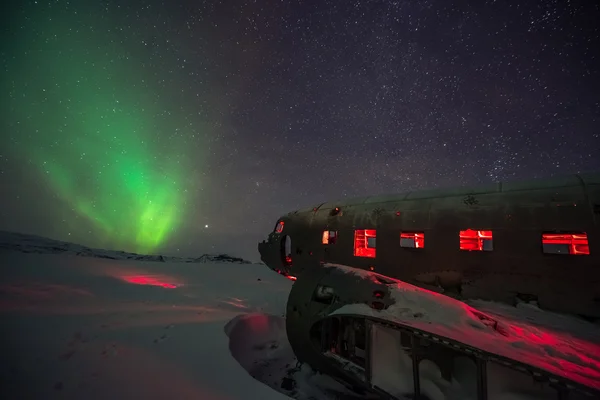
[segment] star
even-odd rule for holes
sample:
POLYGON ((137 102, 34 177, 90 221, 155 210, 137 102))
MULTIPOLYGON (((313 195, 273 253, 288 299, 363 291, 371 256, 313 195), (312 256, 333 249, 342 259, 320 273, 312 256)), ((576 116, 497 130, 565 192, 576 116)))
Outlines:
POLYGON ((543 0, 520 2, 397 1, 345 2, 326 0, 316 2, 248 1, 210 2, 139 2, 110 0, 103 2, 17 2, 7 9, 2 65, 0 160, 0 191, 11 194, 0 199, 0 229, 21 231, 118 250, 195 256, 207 248, 258 261, 257 243, 271 231, 278 218, 290 211, 336 199, 558 175, 600 169, 597 92, 600 69, 599 9, 594 2, 550 2, 543 0), (211 226, 195 223, 208 216, 219 218, 211 226))

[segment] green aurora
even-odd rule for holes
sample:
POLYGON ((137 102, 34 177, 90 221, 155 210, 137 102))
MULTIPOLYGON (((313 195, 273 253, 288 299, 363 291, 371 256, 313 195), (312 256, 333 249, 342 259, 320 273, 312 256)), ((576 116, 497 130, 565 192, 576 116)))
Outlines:
POLYGON ((9 97, 9 114, 14 156, 28 160, 37 174, 42 174, 49 186, 62 201, 66 202, 73 213, 69 218, 84 217, 90 221, 95 235, 104 245, 137 252, 151 252, 164 242, 184 218, 185 190, 181 185, 185 174, 185 146, 176 135, 164 135, 165 130, 177 131, 182 124, 175 110, 169 110, 169 103, 147 82, 158 79, 131 55, 121 41, 90 19, 87 25, 80 23, 76 27, 66 15, 38 16, 25 21, 17 41, 11 45, 7 76, 3 78, 9 97))

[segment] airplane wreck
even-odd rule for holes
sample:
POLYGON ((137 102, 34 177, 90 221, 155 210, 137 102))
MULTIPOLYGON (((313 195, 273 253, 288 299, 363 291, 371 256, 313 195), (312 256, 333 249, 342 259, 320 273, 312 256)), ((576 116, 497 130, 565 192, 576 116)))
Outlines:
MULTIPOLYGON (((536 301, 539 308, 600 319, 600 172, 524 182, 504 182, 483 186, 413 192, 324 203, 289 213, 278 219, 267 240, 259 244, 260 256, 268 267, 295 281, 288 299, 286 320, 288 337, 299 361, 362 390, 375 391, 386 397, 443 398, 444 390, 462 374, 474 385, 466 398, 488 399, 493 397, 487 370, 501 368, 530 378, 542 398, 600 398, 600 354, 582 368, 569 364, 574 356, 560 350, 569 348, 568 340, 553 336, 549 343, 539 343, 523 334, 523 329, 470 307, 460 300, 480 299, 512 304, 522 301, 536 301), (541 354, 539 348, 550 349, 541 354)), ((599 352, 598 344, 583 343, 581 353, 599 352)))

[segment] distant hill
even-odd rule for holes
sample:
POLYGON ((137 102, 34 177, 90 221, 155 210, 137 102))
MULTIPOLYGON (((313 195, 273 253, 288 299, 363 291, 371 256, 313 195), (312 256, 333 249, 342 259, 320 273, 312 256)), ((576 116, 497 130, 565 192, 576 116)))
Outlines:
POLYGON ((34 235, 3 231, 0 231, 0 251, 16 251, 26 253, 49 254, 66 254, 79 256, 120 260, 138 260, 143 261, 197 263, 213 263, 217 262, 244 264, 251 264, 251 262, 241 258, 230 256, 226 254, 204 254, 198 257, 189 257, 189 258, 158 255, 145 255, 120 251, 97 249, 73 243, 56 240, 34 235))

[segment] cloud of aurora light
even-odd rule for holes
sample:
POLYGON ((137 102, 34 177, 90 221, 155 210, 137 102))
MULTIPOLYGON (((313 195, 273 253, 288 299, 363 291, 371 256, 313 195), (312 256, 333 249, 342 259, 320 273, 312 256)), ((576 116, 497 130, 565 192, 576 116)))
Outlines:
POLYGON ((140 252, 152 251, 164 241, 182 219, 184 203, 182 181, 184 170, 184 147, 177 137, 165 134, 165 130, 176 127, 176 115, 165 111, 169 104, 153 91, 140 67, 118 39, 92 23, 76 26, 65 17, 39 15, 28 20, 30 26, 24 28, 18 42, 11 44, 14 56, 9 66, 12 70, 6 82, 9 88, 11 120, 16 135, 13 140, 15 153, 32 164, 39 174, 43 174, 56 195, 69 204, 76 215, 88 219, 109 245, 140 252))

